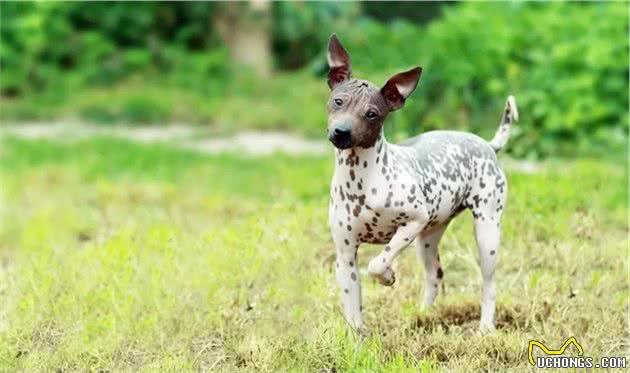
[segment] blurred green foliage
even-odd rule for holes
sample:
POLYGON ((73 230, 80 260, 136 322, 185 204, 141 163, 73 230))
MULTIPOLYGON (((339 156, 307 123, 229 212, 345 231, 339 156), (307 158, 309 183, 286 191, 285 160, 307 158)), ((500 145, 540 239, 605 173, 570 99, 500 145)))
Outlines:
POLYGON ((410 136, 422 129, 445 128, 467 129, 490 136, 495 129, 491 124, 498 122, 505 96, 515 94, 522 115, 510 144, 512 152, 518 155, 541 156, 587 152, 593 148, 624 150, 627 143, 628 121, 628 21, 627 8, 624 4, 602 3, 597 4, 547 3, 525 4, 466 3, 445 9, 442 18, 423 29, 405 22, 399 22, 389 26, 374 22, 365 22, 360 33, 343 33, 343 40, 352 55, 357 70, 366 75, 388 74, 412 64, 423 65, 424 72, 413 103, 394 116, 397 129, 410 136))
POLYGON ((89 3, 85 2, 67 3, 56 2, 40 3, 3 2, 1 6, 2 22, 0 28, 2 39, 1 59, 3 70, 3 78, 0 87, 4 96, 28 94, 38 90, 62 87, 68 89, 87 85, 110 84, 137 71, 155 70, 162 71, 184 69, 191 75, 198 74, 206 75, 225 72, 226 58, 216 61, 217 52, 207 53, 208 49, 221 47, 215 34, 207 29, 210 18, 218 4, 214 3, 116 3, 89 3))
POLYGON ((325 129, 325 45, 330 32, 336 32, 353 57, 355 76, 381 83, 396 72, 417 64, 425 68, 418 90, 401 111, 392 115, 387 127, 388 135, 393 141, 426 130, 441 128, 469 130, 489 138, 496 128, 506 95, 515 94, 522 115, 507 149, 516 156, 538 158, 554 155, 624 153, 628 142, 628 13, 624 3, 462 3, 453 5, 417 4, 414 12, 405 4, 384 4, 285 2, 272 4, 270 38, 277 71, 273 78, 258 78, 249 68, 235 64, 213 23, 225 3, 26 3, 2 2, 1 9, 0 83, 2 120, 43 119, 73 117, 101 123, 135 123, 188 122, 208 124, 220 132, 249 128, 288 130, 320 137, 325 129), (426 23, 427 14, 440 16, 426 23))

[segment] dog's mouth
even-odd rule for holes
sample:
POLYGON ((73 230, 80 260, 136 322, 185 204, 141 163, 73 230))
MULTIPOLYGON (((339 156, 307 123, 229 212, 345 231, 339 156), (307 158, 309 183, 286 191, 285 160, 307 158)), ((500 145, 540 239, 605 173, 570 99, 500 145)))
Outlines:
POLYGON ((329 137, 329 140, 336 148, 344 150, 344 149, 348 149, 352 147, 352 140, 349 138, 341 138, 333 136, 329 137))

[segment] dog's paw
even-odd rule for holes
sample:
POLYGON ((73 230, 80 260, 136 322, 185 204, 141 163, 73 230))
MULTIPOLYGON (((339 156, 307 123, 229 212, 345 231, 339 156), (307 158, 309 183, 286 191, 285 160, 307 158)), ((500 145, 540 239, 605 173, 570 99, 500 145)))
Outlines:
POLYGON ((386 286, 391 286, 396 282, 395 273, 391 268, 386 268, 384 272, 380 274, 370 273, 370 275, 378 281, 381 285, 386 286))
POLYGON ((394 272, 391 267, 387 267, 384 260, 377 256, 370 261, 368 265, 368 271, 369 275, 379 281, 379 283, 385 286, 392 286, 396 281, 394 272))
POLYGON ((480 324, 479 330, 482 335, 485 335, 494 333, 496 330, 495 326, 493 322, 483 322, 483 320, 480 324))
POLYGON ((383 274, 379 277, 379 282, 384 286, 391 286, 395 283, 396 279, 395 277, 395 273, 391 268, 387 268, 383 274))

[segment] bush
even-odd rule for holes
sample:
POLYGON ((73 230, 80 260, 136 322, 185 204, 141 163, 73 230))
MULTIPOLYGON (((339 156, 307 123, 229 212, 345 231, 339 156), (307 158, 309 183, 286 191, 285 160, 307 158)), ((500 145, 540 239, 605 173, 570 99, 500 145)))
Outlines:
MULTIPOLYGON (((513 152, 519 155, 545 156, 560 153, 570 154, 576 150, 585 150, 594 146, 624 145, 628 128, 628 20, 627 7, 623 4, 608 3, 590 4, 566 3, 540 4, 463 4, 459 7, 447 9, 442 20, 431 25, 427 31, 427 39, 431 41, 431 56, 428 67, 434 71, 436 82, 424 93, 437 101, 449 103, 459 100, 459 109, 470 122, 472 128, 478 127, 471 120, 485 118, 485 112, 492 112, 497 121, 504 96, 510 93, 515 94, 522 113, 522 120, 518 125, 519 130, 510 143, 513 152), (453 51, 459 51, 460 58, 454 58, 453 51)), ((425 118, 428 124, 436 124, 429 111, 425 118)))
POLYGON ((439 128, 468 129, 490 137, 498 124, 505 98, 509 94, 515 94, 522 115, 508 148, 516 155, 535 157, 589 151, 596 147, 602 151, 626 149, 628 127, 628 23, 627 6, 615 3, 581 4, 573 3, 533 4, 464 3, 444 10, 444 16, 423 29, 406 22, 396 22, 388 26, 377 22, 366 21, 342 33, 342 40, 351 53, 358 76, 379 77, 378 83, 384 82, 388 75, 418 63, 424 68, 418 91, 402 111, 393 115, 391 132, 399 138, 424 130, 439 128))
POLYGON ((0 36, 2 43, 0 50, 0 63, 2 67, 2 79, 0 83, 0 92, 5 96, 18 96, 43 90, 61 88, 66 91, 87 85, 109 85, 140 71, 154 70, 167 71, 169 46, 193 53, 218 46, 212 28, 207 28, 217 3, 123 3, 91 3, 85 2, 65 3, 61 2, 37 3, 1 2, 0 7, 0 36))

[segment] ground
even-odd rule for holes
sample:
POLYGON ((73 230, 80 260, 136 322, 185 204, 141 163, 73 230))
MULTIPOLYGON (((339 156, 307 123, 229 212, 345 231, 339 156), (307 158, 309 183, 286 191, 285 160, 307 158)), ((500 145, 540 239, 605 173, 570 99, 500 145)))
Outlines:
MULTIPOLYGON (((527 343, 533 338, 555 349, 573 335, 591 357, 625 354, 628 349, 627 200, 627 164, 584 159, 548 161, 532 172, 508 168, 509 199, 503 222, 503 241, 497 276, 498 332, 487 336, 478 333, 480 278, 470 216, 464 213, 448 228, 440 251, 445 273, 443 291, 433 309, 420 311, 423 269, 413 250, 407 250, 396 262, 397 283, 391 288, 381 287, 362 271, 364 310, 370 335, 361 341, 348 329, 342 318, 334 271, 334 251, 326 223, 329 182, 333 171, 332 155, 271 155, 251 157, 235 154, 203 154, 193 150, 98 136, 69 141, 8 136, 2 140, 0 154, 2 186, 0 252, 0 371, 136 371, 289 372, 528 371, 527 343)), ((359 251, 361 269, 381 248, 368 245, 359 251)))

